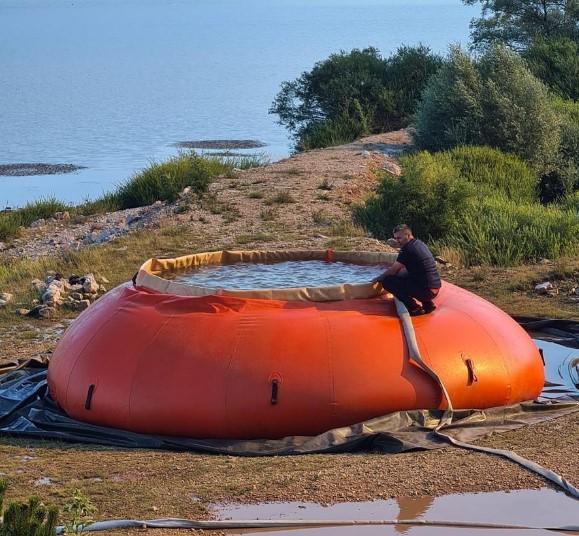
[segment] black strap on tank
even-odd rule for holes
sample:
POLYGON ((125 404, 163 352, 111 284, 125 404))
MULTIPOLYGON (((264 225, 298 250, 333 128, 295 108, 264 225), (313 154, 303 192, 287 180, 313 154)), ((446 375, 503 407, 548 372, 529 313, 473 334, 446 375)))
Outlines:
POLYGON ((84 406, 86 410, 90 410, 91 408, 92 398, 95 386, 94 384, 91 384, 88 389, 86 398, 85 402, 85 406, 84 406))
POLYGON ((272 405, 276 405, 278 401, 279 382, 277 379, 273 379, 271 383, 271 403, 272 405))

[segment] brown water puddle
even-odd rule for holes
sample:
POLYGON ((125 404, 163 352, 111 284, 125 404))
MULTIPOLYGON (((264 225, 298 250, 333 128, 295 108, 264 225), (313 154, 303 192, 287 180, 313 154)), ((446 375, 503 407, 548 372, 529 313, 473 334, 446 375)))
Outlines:
MULTIPOLYGON (((579 526, 579 502, 561 493, 549 489, 469 494, 460 494, 436 497, 402 498, 369 502, 347 503, 325 506, 314 503, 268 503, 253 505, 214 505, 213 512, 219 520, 408 520, 445 521, 469 523, 486 523, 535 527, 579 526)), ((494 536, 532 534, 557 534, 548 530, 510 529, 496 529, 465 527, 438 527, 399 525, 393 526, 375 525, 371 526, 343 526, 290 529, 270 531, 277 536, 331 536, 349 536, 360 534, 367 536, 393 536, 398 535, 423 536, 447 535, 451 536, 476 535, 494 536)), ((235 530, 229 534, 257 534, 263 536, 265 532, 257 529, 235 530)), ((558 534, 579 534, 579 532, 563 531, 558 534)))

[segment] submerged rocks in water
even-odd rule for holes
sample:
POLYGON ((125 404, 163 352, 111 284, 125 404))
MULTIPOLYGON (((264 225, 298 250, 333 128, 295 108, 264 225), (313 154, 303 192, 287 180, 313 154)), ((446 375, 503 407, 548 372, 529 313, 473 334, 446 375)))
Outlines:
POLYGON ((222 150, 241 149, 249 149, 265 147, 267 144, 257 140, 195 140, 191 141, 180 141, 175 144, 177 147, 191 149, 218 149, 222 150))
POLYGON ((9 176, 21 176, 44 175, 61 174, 73 172, 85 168, 84 166, 78 166, 70 164, 58 164, 36 163, 21 163, 17 164, 0 164, 0 175, 9 176))

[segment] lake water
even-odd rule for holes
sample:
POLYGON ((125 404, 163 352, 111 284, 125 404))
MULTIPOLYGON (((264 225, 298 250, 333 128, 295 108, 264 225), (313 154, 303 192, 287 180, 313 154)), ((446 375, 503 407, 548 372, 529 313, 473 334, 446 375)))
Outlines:
POLYGON ((268 264, 262 263, 239 263, 228 265, 207 265, 185 272, 176 274, 174 280, 188 284, 210 288, 247 289, 291 288, 310 287, 320 287, 344 284, 367 283, 385 271, 386 266, 380 265, 360 265, 351 263, 318 261, 287 261, 268 264))
POLYGON ((465 7, 460 0, 0 0, 0 164, 39 162, 48 163, 68 163, 87 167, 72 174, 25 177, 0 177, 0 206, 15 206, 51 194, 71 203, 100 195, 152 161, 177 153, 174 142, 201 139, 258 139, 268 144, 263 150, 275 160, 288 155, 291 147, 286 132, 267 111, 283 80, 292 80, 334 51, 375 46, 386 56, 402 44, 426 44, 439 53, 445 51, 450 43, 468 43, 469 20, 480 12, 478 7, 465 7))

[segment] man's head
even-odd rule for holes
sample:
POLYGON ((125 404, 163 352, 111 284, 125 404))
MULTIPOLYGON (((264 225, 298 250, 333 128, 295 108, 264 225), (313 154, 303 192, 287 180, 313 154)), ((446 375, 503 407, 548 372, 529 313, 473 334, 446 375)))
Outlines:
POLYGON ((413 239, 412 231, 408 225, 404 224, 398 224, 393 230, 393 236, 396 241, 400 247, 404 246, 413 239))

